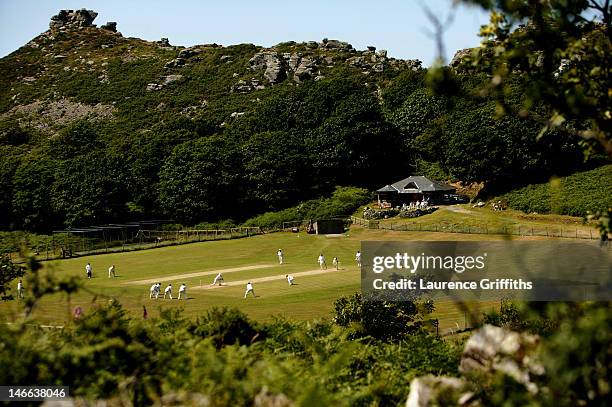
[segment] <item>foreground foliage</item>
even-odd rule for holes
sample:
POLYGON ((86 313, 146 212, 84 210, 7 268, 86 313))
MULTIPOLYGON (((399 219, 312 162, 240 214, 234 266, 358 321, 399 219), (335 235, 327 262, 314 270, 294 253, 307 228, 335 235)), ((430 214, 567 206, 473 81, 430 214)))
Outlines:
POLYGON ((238 405, 252 405, 254 398, 264 389, 275 395, 282 394, 301 405, 372 405, 396 405, 405 398, 409 381, 417 375, 432 373, 455 374, 460 350, 422 331, 403 336, 389 343, 366 337, 356 340, 349 339, 345 330, 329 322, 319 321, 296 323, 281 319, 265 324, 257 324, 235 309, 212 309, 204 316, 194 321, 183 318, 179 312, 165 311, 159 319, 138 320, 128 317, 118 302, 112 301, 107 305, 99 308, 74 321, 63 330, 43 330, 18 324, 0 332, 0 362, 5 367, 0 374, 0 380, 6 384, 29 383, 70 385, 72 395, 95 399, 119 399, 138 405, 160 402, 161 395, 183 391, 205 395, 215 406, 238 405))

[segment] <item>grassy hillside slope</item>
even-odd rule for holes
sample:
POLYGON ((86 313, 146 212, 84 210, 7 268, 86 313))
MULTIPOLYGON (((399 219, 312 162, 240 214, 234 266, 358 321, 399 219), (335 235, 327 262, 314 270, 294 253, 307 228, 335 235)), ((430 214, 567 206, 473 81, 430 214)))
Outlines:
POLYGON ((579 172, 563 178, 553 179, 547 183, 530 185, 510 192, 499 197, 503 201, 507 202, 510 207, 529 213, 533 212, 540 213, 550 213, 575 216, 584 216, 589 212, 595 212, 602 209, 612 207, 612 165, 606 165, 589 171, 579 172))

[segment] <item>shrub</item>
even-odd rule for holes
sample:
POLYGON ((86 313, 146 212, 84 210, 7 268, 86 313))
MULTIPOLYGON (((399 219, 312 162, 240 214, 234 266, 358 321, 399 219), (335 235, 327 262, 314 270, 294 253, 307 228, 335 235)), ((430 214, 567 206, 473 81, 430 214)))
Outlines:
POLYGON ((386 219, 396 216, 401 212, 397 209, 393 208, 381 210, 371 209, 373 208, 366 207, 363 211, 363 218, 366 219, 371 220, 386 219))
POLYGON ((292 222, 313 219, 326 219, 347 216, 354 212, 358 207, 368 202, 371 198, 371 194, 366 189, 351 187, 336 187, 331 197, 326 199, 323 198, 314 200, 306 201, 296 206, 283 210, 275 212, 267 212, 245 221, 244 226, 257 226, 269 229, 282 227, 283 222, 292 222))
POLYGON ((353 331, 351 335, 354 338, 367 336, 386 341, 397 340, 407 335, 422 331, 423 316, 433 310, 430 303, 420 303, 408 300, 391 302, 387 301, 381 301, 363 300, 361 294, 357 293, 349 297, 342 297, 334 302, 334 321, 337 325, 345 327, 352 327, 353 331))
POLYGON ((220 308, 214 307, 203 317, 198 319, 193 331, 197 336, 207 337, 212 339, 218 349, 225 345, 231 345, 237 343, 241 345, 247 345, 264 338, 258 326, 243 313, 237 309, 224 307, 220 308))
POLYGON ((589 171, 576 173, 564 178, 554 179, 548 183, 531 185, 512 191, 497 198, 507 203, 509 207, 526 212, 549 213, 577 216, 586 216, 587 212, 595 212, 612 206, 612 165, 606 165, 589 171))
POLYGON ((400 218, 414 218, 429 214, 430 214, 436 211, 438 209, 435 207, 427 207, 429 208, 421 209, 415 209, 411 210, 411 209, 404 210, 399 213, 400 218))

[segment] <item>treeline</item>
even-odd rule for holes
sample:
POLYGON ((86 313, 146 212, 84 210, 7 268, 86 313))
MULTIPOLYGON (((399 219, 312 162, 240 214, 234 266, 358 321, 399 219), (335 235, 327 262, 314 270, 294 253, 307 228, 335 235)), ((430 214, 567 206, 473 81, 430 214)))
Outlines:
MULTIPOLYGON (((155 217, 169 218, 184 224, 232 219, 239 223, 255 215, 284 209, 306 200, 329 196, 337 185, 351 185, 371 190, 413 173, 431 175, 437 178, 467 181, 485 181, 491 190, 500 191, 548 179, 551 174, 567 174, 583 166, 583 155, 576 142, 565 135, 548 132, 536 139, 540 126, 531 119, 508 116, 496 120, 494 99, 473 96, 486 77, 477 75, 451 75, 456 90, 452 95, 436 96, 426 84, 426 71, 388 72, 376 82, 367 82, 361 73, 345 69, 323 80, 292 86, 284 84, 266 90, 266 97, 256 102, 242 115, 235 115, 221 124, 217 123, 218 109, 192 119, 179 115, 153 115, 149 105, 140 107, 149 113, 134 112, 134 103, 120 108, 114 121, 76 121, 49 137, 13 119, 3 118, 0 127, 0 228, 45 231, 58 227, 97 224, 155 217)), ((526 84, 517 76, 514 88, 516 103, 520 102, 526 84)))

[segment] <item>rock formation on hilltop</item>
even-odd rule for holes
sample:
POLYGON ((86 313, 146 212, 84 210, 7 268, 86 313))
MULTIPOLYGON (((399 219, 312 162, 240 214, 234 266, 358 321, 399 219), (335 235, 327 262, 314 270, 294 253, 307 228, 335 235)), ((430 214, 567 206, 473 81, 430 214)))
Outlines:
MULTIPOLYGON (((84 9, 72 10, 60 10, 58 14, 52 17, 49 26, 50 30, 58 30, 92 27, 97 27, 92 23, 98 15, 98 13, 92 10, 88 10, 83 8, 84 9)), ((117 22, 108 22, 99 28, 115 32, 117 31, 117 22)))
POLYGON ((271 84, 279 83, 291 76, 295 82, 301 82, 310 79, 320 80, 324 77, 321 68, 325 67, 329 68, 334 66, 334 57, 321 53, 326 51, 344 56, 340 59, 350 66, 361 70, 363 74, 368 75, 372 72, 380 73, 389 68, 397 70, 403 68, 417 71, 423 68, 420 60, 400 60, 388 57, 386 49, 376 52, 376 47, 370 46, 368 50, 358 51, 349 43, 325 38, 319 43, 314 41, 298 44, 294 42, 283 43, 271 48, 256 53, 249 61, 251 71, 264 71, 264 78, 271 84), (280 52, 276 49, 280 46, 289 46, 295 49, 306 50, 309 52, 280 52))
POLYGON ((92 10, 80 9, 78 10, 62 10, 56 15, 52 17, 49 25, 50 29, 59 29, 65 27, 93 27, 93 22, 99 13, 92 10))

